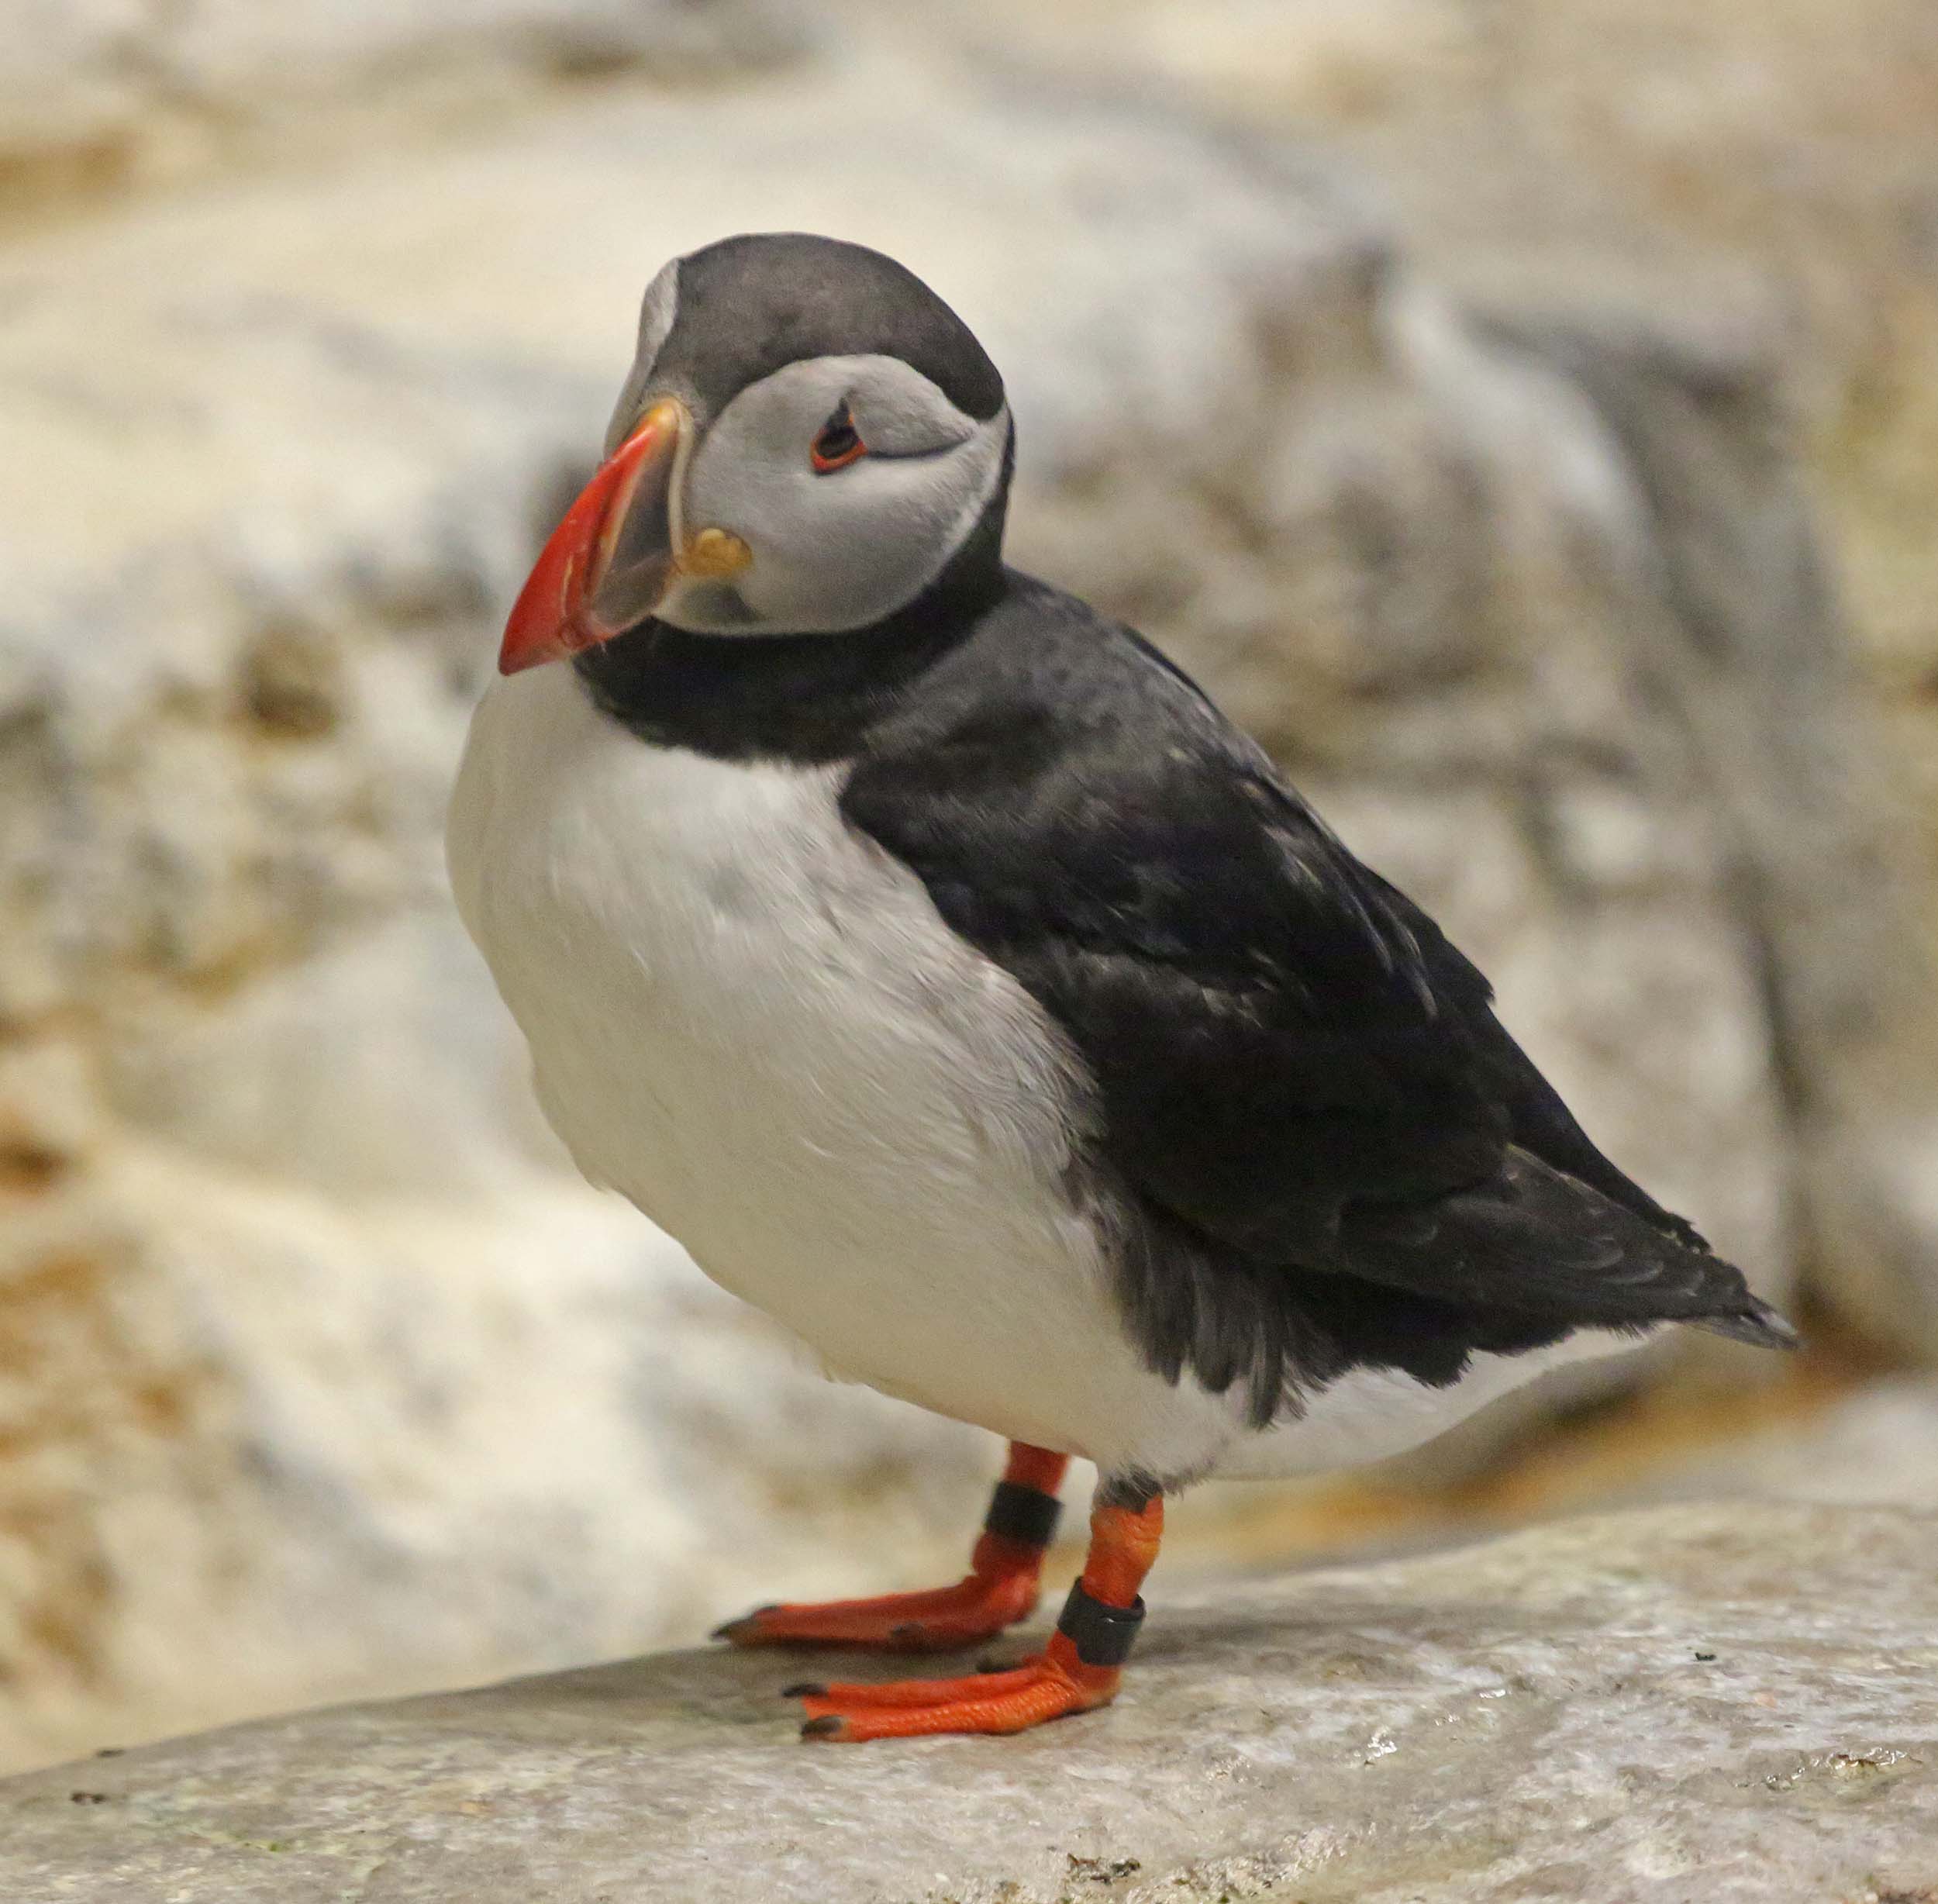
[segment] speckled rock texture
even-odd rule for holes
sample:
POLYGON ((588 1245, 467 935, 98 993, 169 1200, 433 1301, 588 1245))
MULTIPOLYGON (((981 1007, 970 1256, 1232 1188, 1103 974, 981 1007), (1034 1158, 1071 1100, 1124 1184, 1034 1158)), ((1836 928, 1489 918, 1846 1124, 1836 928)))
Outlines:
POLYGON ((1938 1876, 1938 1519, 1905 1512, 1703 1505, 1561 1524, 1460 1552, 1188 1592, 1163 1589, 1126 1692, 1116 1707, 1017 1738, 844 1747, 798 1744, 774 1689, 789 1668, 775 1657, 676 1654, 469 1693, 300 1716, 57 1768, 0 1784, 0 1894, 46 1904, 1201 1904, 1267 1896, 1314 1904, 1868 1904, 1928 1898, 1938 1876))

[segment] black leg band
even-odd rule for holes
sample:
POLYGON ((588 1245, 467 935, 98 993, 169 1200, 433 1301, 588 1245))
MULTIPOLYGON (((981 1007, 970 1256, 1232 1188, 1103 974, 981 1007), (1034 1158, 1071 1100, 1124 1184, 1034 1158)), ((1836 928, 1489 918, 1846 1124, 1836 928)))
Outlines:
POLYGON ((1057 1623, 1057 1630, 1071 1640, 1079 1660, 1087 1666, 1109 1668, 1122 1665, 1132 1650, 1145 1610, 1141 1595, 1127 1609, 1098 1601, 1087 1592, 1080 1578, 1072 1586, 1057 1623))
POLYGON ((1032 1487, 1003 1480, 997 1484, 984 1526, 986 1531, 1032 1547, 1047 1547, 1053 1535, 1060 1513, 1060 1504, 1056 1497, 1032 1487))

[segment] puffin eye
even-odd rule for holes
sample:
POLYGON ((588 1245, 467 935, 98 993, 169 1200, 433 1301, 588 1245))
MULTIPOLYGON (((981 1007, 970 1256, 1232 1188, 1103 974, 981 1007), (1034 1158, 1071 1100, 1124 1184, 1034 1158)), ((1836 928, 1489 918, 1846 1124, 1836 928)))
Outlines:
POLYGON ((811 461, 816 473, 826 474, 853 463, 867 453, 867 447, 857 432, 848 405, 844 402, 836 407, 822 426, 811 447, 811 461))

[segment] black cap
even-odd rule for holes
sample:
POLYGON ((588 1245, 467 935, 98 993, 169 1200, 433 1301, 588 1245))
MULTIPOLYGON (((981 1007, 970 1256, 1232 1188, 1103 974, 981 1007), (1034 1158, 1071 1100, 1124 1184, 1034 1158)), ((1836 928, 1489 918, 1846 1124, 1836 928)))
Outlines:
POLYGON ((962 411, 980 421, 996 415, 1005 399, 1001 376, 967 326, 926 285, 895 260, 863 246, 806 233, 743 234, 716 242, 678 261, 675 320, 653 364, 654 386, 681 388, 704 415, 715 416, 738 391, 791 362, 826 356, 880 354, 900 359, 928 378, 962 411))

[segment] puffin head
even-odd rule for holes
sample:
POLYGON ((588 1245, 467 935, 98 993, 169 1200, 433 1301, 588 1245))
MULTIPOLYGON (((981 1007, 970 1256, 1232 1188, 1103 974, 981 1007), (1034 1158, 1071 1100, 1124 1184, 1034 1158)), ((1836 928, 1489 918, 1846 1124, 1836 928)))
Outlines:
POLYGON ((585 650, 650 619, 691 633, 722 636, 833 633, 870 626, 915 600, 976 547, 994 564, 1008 480, 1010 421, 1000 375, 971 332, 941 299, 899 264, 858 245, 796 233, 729 237, 667 264, 645 291, 636 354, 609 428, 605 460, 547 542, 510 616, 498 663, 504 674, 585 650))

